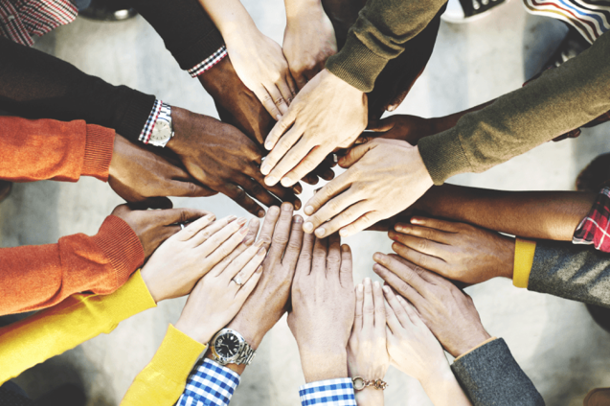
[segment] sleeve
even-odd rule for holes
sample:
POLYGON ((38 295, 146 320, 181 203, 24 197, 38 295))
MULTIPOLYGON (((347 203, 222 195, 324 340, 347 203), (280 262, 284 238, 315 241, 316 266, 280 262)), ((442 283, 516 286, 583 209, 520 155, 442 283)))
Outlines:
POLYGON ((439 185, 452 176, 466 172, 481 172, 526 152, 539 145, 591 121, 610 109, 610 68, 610 31, 598 39, 591 48, 557 68, 547 71, 539 78, 527 86, 502 96, 486 108, 464 115, 452 129, 421 139, 417 144, 425 165, 435 184, 439 185))
POLYGON ((0 179, 21 182, 44 180, 52 180, 76 182, 82 176, 92 176, 103 181, 107 181, 114 143, 115 131, 95 125, 88 125, 83 121, 62 122, 48 119, 30 120, 16 117, 0 116, 0 129, 2 133, 0 140, 0 150, 4 153, 0 165, 0 179))
POLYGON ((503 406, 544 406, 545 402, 531 381, 517 363, 513 357, 508 347, 503 339, 496 339, 482 346, 455 360, 451 368, 455 376, 474 406, 486 406, 490 405, 503 406))
POLYGON ((599 193, 590 211, 579 224, 576 229, 573 238, 572 243, 582 245, 591 245, 598 250, 606 253, 610 253, 610 239, 608 238, 610 225, 610 188, 605 187, 599 193))
POLYGON ((64 121, 81 119, 90 124, 95 124, 113 129, 118 133, 132 141, 136 142, 150 114, 155 98, 124 86, 114 86, 96 77, 85 74, 72 65, 52 56, 31 48, 16 44, 5 38, 0 39, 0 109, 27 118, 51 118, 64 121))
POLYGON ((142 246, 137 236, 127 223, 115 216, 110 216, 104 221, 97 235, 90 237, 83 234, 78 234, 61 238, 58 243, 38 246, 26 246, 0 249, 0 315, 10 314, 35 310, 52 306, 61 302, 69 296, 79 292, 91 291, 96 294, 111 294, 127 281, 129 277, 144 261, 144 254, 142 246))
POLYGON ((228 368, 222 366, 210 359, 204 358, 196 364, 188 378, 184 392, 179 399, 175 406, 226 406, 230 403, 232 396, 240 382, 240 376, 228 368))
POLYGON ((136 378, 128 390, 120 405, 125 406, 141 406, 162 405, 173 406, 184 391, 188 377, 199 356, 208 348, 170 325, 163 342, 151 361, 136 378))
POLYGON ((303 385, 299 388, 299 394, 302 406, 322 405, 335 406, 356 406, 355 394, 351 378, 341 378, 314 382, 303 385))
POLYGON ((528 283, 528 290, 545 293, 564 298, 599 306, 610 307, 610 256, 590 246, 575 245, 570 242, 546 241, 537 241, 533 264, 528 283))
POLYGON ((217 62, 226 55, 223 38, 201 5, 197 0, 174 0, 170 2, 163 0, 129 0, 130 4, 147 20, 163 39, 166 47, 172 54, 182 69, 189 71, 202 64, 210 64, 212 60, 217 62))
POLYGON ((326 67, 332 73, 351 85, 366 93, 373 89, 375 81, 389 60, 394 59, 404 51, 404 44, 413 38, 426 28, 447 0, 439 0, 418 1, 414 0, 369 0, 364 8, 360 11, 358 19, 350 29, 344 46, 338 53, 327 60, 326 67))
POLYGON ((122 321, 138 313, 156 306, 138 270, 122 288, 107 297, 94 294, 77 294, 69 297, 58 305, 0 329, 0 384, 14 378, 27 369, 52 357, 61 354, 102 333, 110 333, 122 321))

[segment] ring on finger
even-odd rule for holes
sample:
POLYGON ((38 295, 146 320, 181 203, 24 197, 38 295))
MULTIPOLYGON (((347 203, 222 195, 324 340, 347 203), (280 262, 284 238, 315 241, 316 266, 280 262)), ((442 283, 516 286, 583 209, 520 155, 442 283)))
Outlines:
POLYGON ((232 281, 239 286, 242 286, 243 284, 243 282, 239 276, 237 276, 233 278, 232 281))
POLYGON ((181 230, 183 230, 185 229, 185 227, 184 223, 180 223, 179 226, 180 224, 181 230))

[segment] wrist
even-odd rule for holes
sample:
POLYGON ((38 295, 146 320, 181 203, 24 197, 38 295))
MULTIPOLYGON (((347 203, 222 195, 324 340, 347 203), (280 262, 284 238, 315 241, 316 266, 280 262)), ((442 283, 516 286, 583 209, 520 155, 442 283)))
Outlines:
POLYGON ((321 0, 285 0, 285 6, 287 22, 288 24, 292 20, 298 19, 304 13, 310 13, 315 10, 314 7, 315 7, 320 11, 324 12, 323 9, 321 0))
POLYGON ((179 330, 193 339, 198 342, 205 345, 209 343, 212 338, 214 333, 206 329, 205 323, 198 322, 194 322, 186 318, 181 316, 175 325, 175 328, 179 330))
POLYGON ((299 348, 304 376, 307 383, 331 379, 343 378, 348 377, 347 358, 347 352, 345 348, 327 349, 305 349, 299 348))
POLYGON ((447 361, 443 360, 444 362, 440 363, 436 368, 430 368, 429 373, 425 376, 420 378, 419 381, 423 388, 426 393, 432 393, 428 391, 439 391, 446 386, 446 383, 456 379, 447 361))
POLYGON ((451 355, 457 358, 467 353, 480 346, 485 342, 491 338, 491 334, 490 336, 481 325, 479 330, 474 332, 462 342, 452 351, 450 351, 451 355))
POLYGON ((508 278, 512 280, 514 272, 514 261, 515 255, 516 239, 511 237, 500 236, 502 242, 500 248, 499 246, 498 251, 499 258, 497 263, 499 268, 496 271, 496 276, 508 278))
POLYGON ((246 320, 240 319, 239 315, 226 327, 236 331, 243 336, 246 341, 255 351, 259 346, 264 336, 268 330, 265 328, 257 328, 260 324, 259 320, 250 323, 246 320))
POLYGON ((358 406, 367 406, 369 405, 380 406, 384 404, 384 391, 373 387, 367 387, 359 391, 355 391, 356 402, 358 406))

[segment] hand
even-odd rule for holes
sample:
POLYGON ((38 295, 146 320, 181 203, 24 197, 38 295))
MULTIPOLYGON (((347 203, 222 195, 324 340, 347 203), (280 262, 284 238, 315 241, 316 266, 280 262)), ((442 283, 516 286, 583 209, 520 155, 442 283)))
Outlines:
POLYGON ((394 231, 389 231, 389 238, 395 241, 391 247, 398 255, 416 265, 435 272, 446 278, 470 284, 480 283, 499 276, 507 277, 512 279, 513 274, 515 243, 513 238, 506 237, 494 232, 466 224, 421 217, 413 217, 410 224, 406 223, 397 224, 394 231))
POLYGON ((313 235, 305 235, 292 286, 292 310, 288 316, 288 325, 298 344, 304 375, 307 382, 347 377, 347 344, 354 319, 355 300, 352 273, 352 262, 351 251, 347 245, 340 246, 340 239, 336 235, 324 240, 314 239, 313 235))
POLYGON ((415 116, 403 115, 394 115, 376 122, 370 122, 367 129, 373 132, 366 132, 359 138, 358 142, 364 143, 377 138, 402 140, 407 142, 412 145, 417 145, 418 141, 423 137, 435 134, 433 119, 427 119, 415 116))
POLYGON ((447 351, 455 357, 462 355, 490 338, 483 326, 478 313, 471 298, 445 279, 431 272, 415 266, 402 258, 376 253, 373 259, 378 263, 374 265, 374 271, 399 293, 415 306, 418 314, 447 351))
MULTIPOLYGON (((386 342, 386 312, 384 306, 384 299, 380 284, 376 280, 372 285, 370 278, 365 278, 364 284, 359 284, 356 289, 356 302, 354 323, 348 346, 348 364, 349 374, 352 378, 358 376, 366 380, 375 380, 384 378, 390 363, 386 342)), ((357 404, 363 406, 368 404, 383 405, 383 391, 369 386, 362 390, 356 392, 357 404)))
POLYGON ((267 138, 265 148, 271 151, 261 168, 261 172, 267 176, 265 180, 267 185, 275 185, 281 179, 283 186, 291 186, 313 170, 331 153, 338 147, 345 148, 351 145, 367 126, 367 100, 365 94, 324 69, 313 78, 297 95, 286 114, 279 120, 267 138))
MULTIPOLYGON (((254 198, 268 206, 281 204, 280 200, 293 202, 300 208, 300 201, 294 196, 294 191, 280 187, 267 187, 258 168, 261 162, 262 152, 255 143, 234 127, 207 116, 200 115, 178 108, 172 107, 172 116, 174 123, 175 136, 166 146, 178 155, 186 168, 193 177, 211 189, 226 195, 250 212, 260 217, 264 216, 264 209, 253 200, 254 198)), ((294 189, 298 192, 303 189, 297 184, 294 189)))
POLYGON ((305 233, 315 232, 318 239, 340 230, 341 237, 350 236, 371 226, 377 222, 401 212, 412 204, 432 186, 433 182, 419 154, 417 147, 413 147, 404 141, 377 139, 366 144, 354 147, 339 162, 340 166, 350 168, 326 185, 307 202, 304 212, 310 216, 304 225, 305 233))
POLYGON ((244 245, 239 246, 228 256, 214 267, 196 284, 189 297, 177 323, 176 328, 203 344, 208 343, 216 332, 223 328, 227 323, 233 319, 256 286, 263 271, 261 264, 267 251, 258 243, 246 249, 244 245), (244 283, 240 286, 232 280, 237 277, 244 283))
POLYGON ((195 284, 214 267, 233 252, 241 244, 251 244, 258 229, 258 220, 253 220, 248 227, 243 227, 246 221, 244 218, 237 219, 233 215, 217 221, 213 215, 208 215, 192 223, 166 241, 154 254, 143 268, 141 273, 151 295, 156 302, 164 300, 183 296, 191 292, 195 284))
POLYGON ((306 1, 297 1, 286 1, 287 23, 284 35, 283 50, 286 57, 291 74, 298 88, 302 89, 315 75, 323 69, 327 58, 337 53, 337 44, 333 27, 321 4, 320 0, 306 1))
POLYGON ((173 196, 187 196, 191 197, 210 196, 218 193, 201 185, 185 171, 152 152, 130 142, 121 136, 117 134, 115 138, 112 158, 109 171, 108 183, 117 194, 128 202, 133 203, 141 203, 146 206, 158 208, 171 208, 171 202, 166 199, 156 197, 173 196))
POLYGON ((136 234, 142 245, 144 252, 145 258, 148 258, 164 241, 180 231, 180 226, 176 224, 195 220, 210 213, 202 210, 189 208, 158 210, 133 210, 127 205, 120 205, 115 208, 111 214, 120 218, 126 222, 136 234))

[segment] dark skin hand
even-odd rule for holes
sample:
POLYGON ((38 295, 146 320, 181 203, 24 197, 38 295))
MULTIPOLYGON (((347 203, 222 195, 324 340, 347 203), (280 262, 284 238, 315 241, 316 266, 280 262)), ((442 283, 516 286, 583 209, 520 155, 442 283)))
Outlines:
POLYGON ((301 203, 295 195, 303 189, 299 184, 289 190, 279 185, 272 187, 267 187, 259 170, 263 152, 261 148, 235 127, 221 122, 213 118, 193 113, 173 106, 172 113, 175 135, 166 147, 176 153, 189 173, 196 179, 210 189, 225 194, 251 213, 260 217, 264 216, 265 211, 253 198, 268 206, 279 205, 284 201, 292 202, 299 208, 301 203))
MULTIPOLYGON (((245 86, 235 71, 228 55, 209 70, 198 76, 200 82, 209 94, 213 97, 219 116, 223 122, 233 125, 240 130, 259 146, 262 146, 270 130, 276 122, 262 105, 256 95, 245 86)), ((308 184, 315 185, 319 177, 325 180, 330 180, 335 176, 331 168, 332 159, 322 164, 314 171, 302 180, 308 184)), ((262 149, 266 155, 267 150, 262 149)))
POLYGON ((133 210, 127 205, 121 205, 116 207, 111 214, 120 218, 126 222, 138 236, 144 250, 145 258, 147 258, 167 239, 182 229, 176 224, 191 222, 210 213, 206 211, 192 208, 186 208, 162 210, 133 210))
POLYGON ((172 203, 163 196, 180 196, 197 197, 210 196, 218 193, 201 185, 185 171, 162 157, 138 145, 134 144, 117 134, 115 138, 112 158, 109 170, 108 183, 115 192, 128 202, 135 206, 161 208, 172 208, 172 203))

